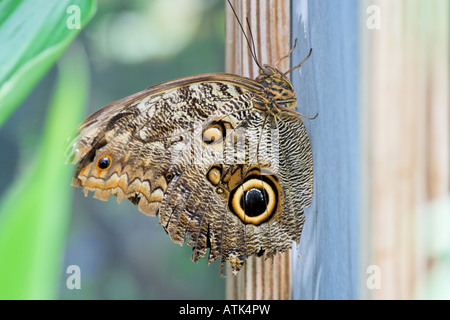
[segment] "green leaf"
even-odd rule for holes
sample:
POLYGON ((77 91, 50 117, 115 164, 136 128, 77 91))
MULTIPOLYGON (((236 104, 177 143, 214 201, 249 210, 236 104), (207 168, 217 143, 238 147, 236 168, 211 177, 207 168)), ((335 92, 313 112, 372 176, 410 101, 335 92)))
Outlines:
POLYGON ((0 127, 7 119, 61 55, 78 33, 87 23, 95 13, 96 5, 95 0, 0 0, 0 41, 1 45, 0 56, 0 127))
POLYGON ((66 140, 79 123, 85 106, 89 84, 88 62, 83 50, 76 46, 71 46, 70 50, 64 55, 59 64, 59 77, 50 107, 42 141, 38 149, 39 151, 28 171, 22 176, 15 180, 0 204, 0 299, 54 299, 57 295, 58 282, 60 278, 62 257, 71 205, 71 188, 69 183, 73 167, 64 164, 64 151, 66 140))

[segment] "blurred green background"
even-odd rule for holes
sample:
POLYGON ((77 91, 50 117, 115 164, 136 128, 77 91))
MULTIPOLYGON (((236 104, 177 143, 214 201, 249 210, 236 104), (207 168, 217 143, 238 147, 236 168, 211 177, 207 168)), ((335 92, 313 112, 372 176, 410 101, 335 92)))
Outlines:
POLYGON ((0 299, 224 299, 225 278, 220 278, 220 264, 216 262, 208 266, 205 259, 196 264, 190 261, 191 247, 174 245, 155 219, 142 214, 129 202, 117 203, 113 196, 107 203, 84 196, 82 190, 69 187, 73 166, 64 164, 64 151, 66 140, 82 119, 103 106, 155 84, 179 77, 203 73, 224 71, 224 1, 220 0, 116 0, 16 1, 0 0, 0 39, 7 49, 0 54, 0 96, 18 97, 8 105, 1 99, 0 153, 0 299), (82 30, 69 30, 64 21, 73 13, 67 12, 52 20, 60 8, 64 9, 73 3, 81 8, 82 30), (66 272, 70 264, 79 266, 81 273, 81 289, 68 289, 66 281, 71 274, 66 272), (29 22, 29 28, 36 31, 36 37, 27 42, 14 29, 20 19, 29 22), (62 37, 58 43, 46 46, 52 37, 62 37), (29 53, 38 48, 36 56, 29 53), (45 60, 49 68, 42 67, 45 60), (42 9, 48 4, 49 11, 42 9), (11 41, 11 34, 17 42, 11 41))

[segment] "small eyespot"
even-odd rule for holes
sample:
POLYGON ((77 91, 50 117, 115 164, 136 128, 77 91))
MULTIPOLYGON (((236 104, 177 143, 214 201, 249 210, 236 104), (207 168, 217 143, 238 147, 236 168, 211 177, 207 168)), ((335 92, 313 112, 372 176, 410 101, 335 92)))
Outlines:
POLYGON ((215 186, 217 186, 220 182, 222 171, 221 167, 216 165, 209 170, 207 174, 207 178, 210 183, 215 186))
POLYGON ((171 181, 172 180, 174 175, 172 174, 174 173, 168 172, 165 176, 167 181, 171 181))
POLYGON ((106 156, 104 156, 97 161, 96 166, 98 170, 105 170, 109 168, 110 168, 112 161, 111 157, 108 155, 106 156))
POLYGON ((223 188, 222 187, 218 187, 217 186, 216 191, 218 194, 223 194, 225 192, 223 188))
POLYGON ((225 131, 223 125, 220 123, 214 123, 203 131, 202 135, 204 143, 210 145, 210 144, 214 144, 220 141, 224 138, 224 135, 225 131))

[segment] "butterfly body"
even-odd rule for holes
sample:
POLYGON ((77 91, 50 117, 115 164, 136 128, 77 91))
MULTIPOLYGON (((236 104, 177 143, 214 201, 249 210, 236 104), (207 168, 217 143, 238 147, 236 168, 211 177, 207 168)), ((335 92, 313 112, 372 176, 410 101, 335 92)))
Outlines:
POLYGON ((106 106, 87 118, 80 127, 71 145, 71 161, 78 164, 71 184, 84 188, 86 194, 92 190, 94 197, 105 201, 113 194, 119 202, 125 198, 134 203, 142 213, 158 217, 161 224, 175 243, 193 246, 192 260, 196 261, 204 257, 209 247, 209 262, 219 258, 224 262, 229 261, 234 272, 239 272, 247 257, 256 254, 270 256, 290 248, 293 241, 299 241, 304 221, 303 209, 311 204, 313 193, 313 171, 311 147, 304 124, 296 112, 296 96, 291 83, 281 72, 271 66, 264 66, 256 80, 225 73, 215 73, 182 78, 157 85, 106 106))

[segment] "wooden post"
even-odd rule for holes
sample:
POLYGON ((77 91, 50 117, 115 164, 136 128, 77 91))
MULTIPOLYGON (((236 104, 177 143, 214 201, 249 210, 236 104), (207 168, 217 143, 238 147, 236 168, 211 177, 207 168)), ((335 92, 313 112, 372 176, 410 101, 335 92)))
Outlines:
MULTIPOLYGON (((290 50, 290 0, 233 0, 232 4, 248 34, 246 18, 249 20, 258 58, 262 64, 273 64, 290 50)), ((231 272, 227 272, 226 289, 226 299, 291 299, 291 268, 290 251, 282 254, 278 254, 273 258, 268 259, 253 257, 249 258, 238 276, 233 276, 231 272)), ((251 56, 250 51, 244 36, 228 3, 226 3, 226 72, 232 73, 252 78, 257 76, 258 68, 251 56)), ((285 59, 278 67, 282 70, 288 70, 290 65, 289 59, 285 59)))
MULTIPOLYGON (((374 0, 363 3, 361 11, 363 27, 370 15, 378 14, 379 28, 363 28, 363 109, 365 155, 364 174, 364 187, 366 198, 364 206, 365 218, 364 234, 370 235, 366 238, 368 253, 364 258, 366 266, 373 265, 379 267, 381 279, 379 289, 364 288, 363 297, 377 299, 411 299, 415 297, 418 282, 424 277, 433 260, 424 247, 426 243, 419 244, 422 227, 418 211, 431 201, 449 194, 450 161, 449 150, 450 143, 449 118, 449 67, 449 4, 447 0, 426 1, 420 0, 397 1, 374 0)), ((426 220, 434 218, 429 214, 426 220)))

